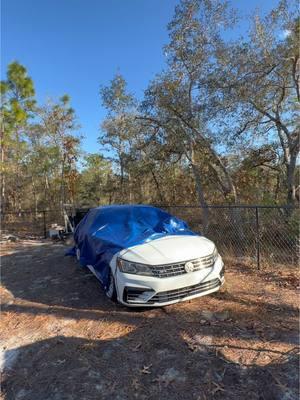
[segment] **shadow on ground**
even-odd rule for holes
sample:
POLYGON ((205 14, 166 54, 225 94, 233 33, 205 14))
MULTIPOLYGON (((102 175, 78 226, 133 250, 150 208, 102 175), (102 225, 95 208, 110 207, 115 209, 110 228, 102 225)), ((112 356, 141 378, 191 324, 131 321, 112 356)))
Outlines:
POLYGON ((15 252, 2 258, 2 282, 5 292, 3 310, 6 320, 6 341, 11 344, 11 336, 16 335, 15 346, 9 345, 5 354, 2 390, 6 400, 129 399, 196 399, 234 399, 285 400, 298 399, 298 364, 296 350, 284 351, 270 342, 280 341, 289 345, 297 344, 296 307, 286 304, 271 304, 258 300, 246 300, 231 292, 222 293, 162 309, 130 310, 112 303, 105 296, 98 282, 90 273, 78 267, 72 258, 63 256, 64 247, 60 245, 46 244, 38 247, 17 247, 15 252), (239 357, 227 357, 231 350, 236 355, 247 353, 252 360, 246 366, 239 357), (264 320, 264 314, 272 313, 273 317, 258 329, 254 322, 264 320), (202 309, 219 310, 220 318, 209 311, 203 316, 202 309), (287 328, 278 324, 278 319, 286 321, 287 328))
MULTIPOLYGON (((214 350, 203 345, 199 351, 190 352, 178 336, 171 343, 167 335, 162 335, 162 331, 154 323, 153 330, 143 343, 140 343, 140 336, 137 332, 115 340, 88 340, 80 338, 58 336, 26 346, 18 348, 14 367, 6 372, 1 383, 5 400, 22 400, 94 399, 179 399, 254 399, 269 400, 298 399, 298 362, 295 353, 286 354, 282 360, 272 363, 266 367, 254 366, 244 367, 217 356, 214 350)), ((8 359, 15 350, 10 350, 7 355, 8 359)))

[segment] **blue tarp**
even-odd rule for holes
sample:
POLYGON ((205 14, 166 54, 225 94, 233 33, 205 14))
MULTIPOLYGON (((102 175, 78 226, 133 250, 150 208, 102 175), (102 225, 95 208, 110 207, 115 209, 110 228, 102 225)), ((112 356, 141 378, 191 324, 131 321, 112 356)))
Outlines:
MULTIPOLYGON (((108 283, 109 264, 113 256, 118 252, 123 249, 171 235, 196 235, 194 232, 190 231, 186 223, 179 219, 156 207, 140 205, 116 205, 95 208, 90 210, 77 226, 74 233, 75 242, 80 250, 81 259, 80 260, 81 265, 93 265, 97 276, 105 287, 108 283)), ((75 254, 75 249, 68 254, 75 254)))

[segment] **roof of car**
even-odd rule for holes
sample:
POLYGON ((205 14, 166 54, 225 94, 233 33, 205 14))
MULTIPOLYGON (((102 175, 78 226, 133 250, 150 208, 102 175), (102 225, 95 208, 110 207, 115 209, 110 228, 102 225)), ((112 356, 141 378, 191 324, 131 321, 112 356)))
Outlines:
POLYGON ((106 205, 95 207, 96 209, 111 208, 116 208, 120 209, 125 208, 140 208, 144 207, 149 208, 156 208, 157 210, 157 207, 151 205, 137 204, 119 204, 115 205, 106 205))

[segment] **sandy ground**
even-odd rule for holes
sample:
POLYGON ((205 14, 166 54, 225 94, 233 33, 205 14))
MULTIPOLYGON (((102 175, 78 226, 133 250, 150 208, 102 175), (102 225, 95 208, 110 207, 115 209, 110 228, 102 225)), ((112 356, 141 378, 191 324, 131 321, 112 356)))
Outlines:
POLYGON ((298 289, 298 281, 295 270, 264 271, 260 273, 244 265, 230 263, 227 267, 225 288, 215 294, 163 308, 137 310, 127 309, 111 302, 106 298, 97 280, 87 271, 79 267, 73 258, 63 256, 67 248, 63 244, 46 241, 20 241, 13 243, 2 244, 2 306, 0 339, 1 344, 2 390, 3 399, 15 400, 150 399, 156 400, 183 399, 191 400, 218 399, 238 399, 285 400, 298 399, 298 289))

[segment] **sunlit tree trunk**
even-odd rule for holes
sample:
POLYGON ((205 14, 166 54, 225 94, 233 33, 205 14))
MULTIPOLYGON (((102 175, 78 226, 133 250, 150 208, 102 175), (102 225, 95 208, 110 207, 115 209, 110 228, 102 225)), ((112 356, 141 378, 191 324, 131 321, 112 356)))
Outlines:
POLYGON ((204 195, 202 183, 201 174, 198 166, 195 161, 195 156, 193 147, 192 145, 191 154, 191 163, 192 171, 194 176, 195 182, 196 191, 199 203, 202 209, 203 220, 202 221, 203 228, 203 232, 206 232, 208 225, 209 220, 208 219, 209 215, 208 214, 208 210, 206 201, 204 195))

